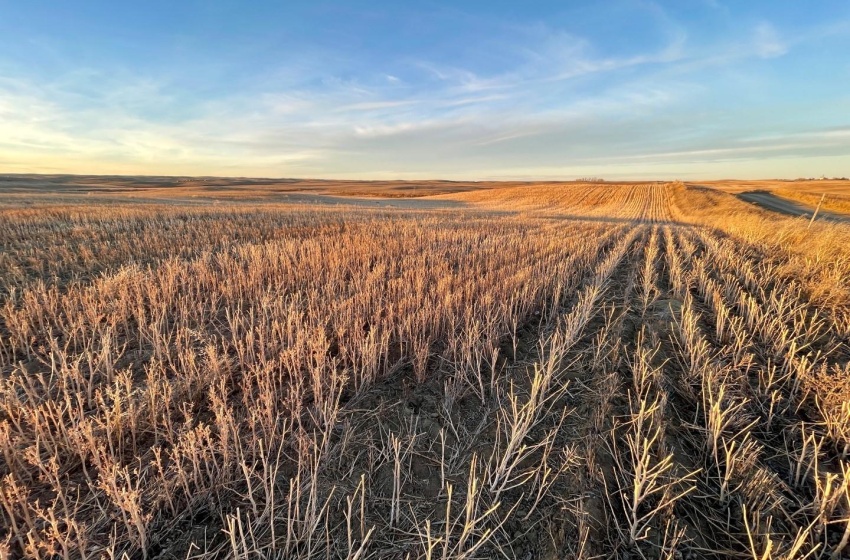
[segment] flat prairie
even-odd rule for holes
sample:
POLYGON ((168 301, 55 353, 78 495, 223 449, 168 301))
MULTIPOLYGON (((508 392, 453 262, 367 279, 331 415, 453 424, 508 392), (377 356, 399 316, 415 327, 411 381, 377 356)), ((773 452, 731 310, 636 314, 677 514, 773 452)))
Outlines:
POLYGON ((741 559, 850 558, 850 225, 843 221, 845 184, 776 182, 652 183, 341 182, 312 180, 47 176, 0 176, 0 558, 185 559, 309 558, 354 559, 590 558, 741 559), (813 209, 827 192, 820 217, 792 216, 760 207, 737 195, 758 191, 813 209))

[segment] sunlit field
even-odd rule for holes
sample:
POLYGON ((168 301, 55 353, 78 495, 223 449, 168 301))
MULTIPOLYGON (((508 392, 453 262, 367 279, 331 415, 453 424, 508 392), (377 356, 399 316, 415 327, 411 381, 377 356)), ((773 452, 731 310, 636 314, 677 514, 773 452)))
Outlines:
MULTIPOLYGON (((198 181, 183 185, 25 184, 0 200, 0 558, 175 559, 201 558, 458 559, 722 558, 779 559, 850 557, 850 224, 836 217, 846 209, 842 193, 832 194, 825 220, 770 212, 735 196, 749 189, 671 183, 410 184, 220 185, 198 181)), ((772 192, 815 208, 822 196, 788 185, 772 192)))

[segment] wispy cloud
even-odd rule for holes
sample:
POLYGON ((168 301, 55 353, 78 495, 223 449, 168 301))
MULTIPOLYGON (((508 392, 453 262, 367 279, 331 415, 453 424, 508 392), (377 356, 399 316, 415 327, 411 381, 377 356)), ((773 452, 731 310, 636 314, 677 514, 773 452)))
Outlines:
POLYGON ((758 55, 763 58, 772 58, 784 55, 788 52, 788 46, 784 43, 775 27, 769 23, 763 22, 756 26, 753 37, 753 41, 755 50, 758 55))
POLYGON ((408 106, 419 104, 420 102, 414 99, 410 99, 406 100, 389 100, 353 103, 336 108, 336 112, 364 112, 377 111, 402 107, 410 107, 408 106))
MULTIPOLYGON (((547 23, 504 24, 509 31, 486 64, 470 59, 387 54, 363 64, 341 52, 328 59, 307 56, 247 80, 249 87, 220 87, 212 91, 155 73, 75 67, 45 82, 27 76, 0 77, 0 168, 88 170, 220 174, 380 176, 393 161, 392 173, 453 177, 583 171, 615 160, 642 170, 688 162, 700 164, 818 154, 836 156, 849 155, 847 129, 814 130, 759 123, 767 132, 754 136, 751 110, 737 109, 741 123, 714 103, 719 94, 734 100, 732 86, 723 85, 741 64, 768 64, 809 40, 802 34, 792 35, 766 21, 748 23, 747 33, 701 39, 654 2, 639 2, 653 24, 651 45, 614 49, 604 41, 547 23)), ((760 76, 742 72, 755 83, 760 76)))

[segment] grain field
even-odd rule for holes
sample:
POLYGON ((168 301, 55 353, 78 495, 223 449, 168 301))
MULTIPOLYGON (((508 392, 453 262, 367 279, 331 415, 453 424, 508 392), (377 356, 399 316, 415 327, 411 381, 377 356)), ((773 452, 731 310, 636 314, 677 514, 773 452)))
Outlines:
POLYGON ((428 196, 420 207, 362 207, 264 201, 241 204, 142 203, 119 195, 109 204, 77 198, 58 204, 5 204, 0 216, 0 558, 177 559, 202 558, 461 559, 484 558, 746 558, 753 559, 850 558, 850 229, 849 225, 790 218, 761 210, 717 189, 673 183, 515 185, 428 196))

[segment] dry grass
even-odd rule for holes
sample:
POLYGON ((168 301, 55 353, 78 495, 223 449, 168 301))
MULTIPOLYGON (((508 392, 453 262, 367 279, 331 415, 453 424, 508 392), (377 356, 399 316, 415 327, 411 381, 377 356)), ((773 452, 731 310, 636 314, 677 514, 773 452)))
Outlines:
POLYGON ((813 180, 783 181, 773 180, 775 181, 720 181, 708 182, 707 185, 729 193, 740 193, 750 191, 765 191, 777 196, 800 203, 812 209, 816 208, 823 197, 822 210, 841 214, 850 214, 850 180, 813 180))
POLYGON ((0 557, 63 558, 600 558, 840 558, 850 553, 850 314, 848 226, 772 216, 721 191, 674 184, 522 185, 443 195, 460 204, 453 210, 402 210, 261 204, 218 205, 58 202, 47 196, 34 206, 6 203, 0 231, 0 557))
POLYGON ((779 196, 800 202, 810 207, 815 208, 819 205, 824 210, 846 214, 850 214, 850 188, 847 189, 848 193, 836 194, 830 193, 825 188, 820 196, 814 192, 807 192, 790 188, 783 188, 773 191, 779 196))

